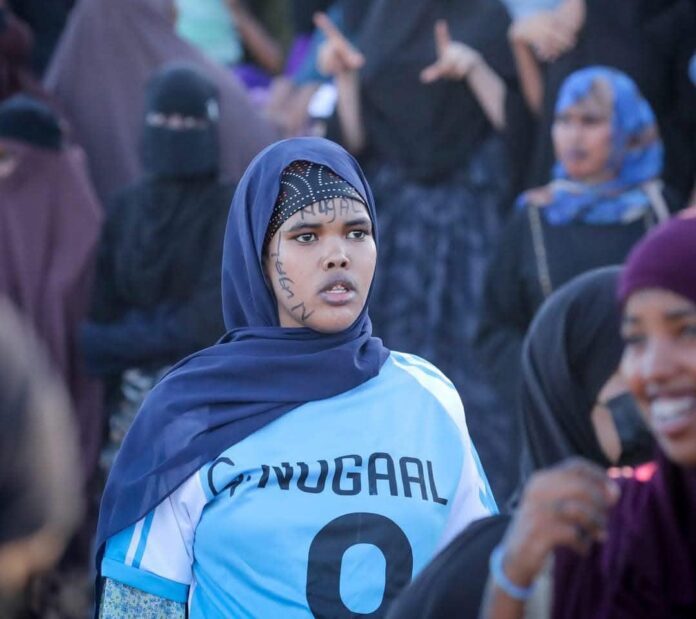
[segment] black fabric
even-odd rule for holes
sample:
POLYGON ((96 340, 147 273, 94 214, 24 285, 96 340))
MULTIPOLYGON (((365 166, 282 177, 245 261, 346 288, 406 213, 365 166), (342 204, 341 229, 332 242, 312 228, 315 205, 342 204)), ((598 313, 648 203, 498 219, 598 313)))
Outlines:
POLYGON ((146 365, 160 367, 213 342, 224 333, 221 311, 220 276, 223 236, 233 188, 210 178, 160 180, 147 179, 120 193, 110 205, 99 255, 91 322, 82 331, 83 343, 91 370, 98 373, 113 373, 129 367, 146 365))
POLYGON ((472 153, 490 133, 491 126, 466 82, 442 80, 428 85, 422 84, 419 77, 422 70, 437 59, 433 26, 438 18, 447 19, 452 37, 478 50, 493 69, 505 80, 514 79, 514 68, 506 37, 509 19, 506 9, 498 0, 471 0, 464 2, 449 0, 381 0, 372 4, 357 34, 356 43, 365 56, 367 62, 361 72, 362 112, 371 153, 379 159, 397 163, 404 167, 413 179, 435 181, 462 167, 472 153))
POLYGON ((50 59, 68 19, 70 11, 75 3, 74 0, 29 0, 8 0, 8 4, 14 13, 31 27, 34 38, 34 43, 32 53, 32 66, 36 75, 42 75, 50 59))
POLYGON ((151 114, 161 114, 167 117, 176 115, 198 121, 197 126, 158 126, 148 118, 145 124, 141 145, 141 152, 144 171, 151 176, 163 178, 196 176, 217 173, 219 168, 218 119, 218 94, 216 86, 194 68, 175 64, 167 67, 155 74, 148 84, 146 92, 146 113, 151 114))
POLYGON ((292 18, 293 30, 296 35, 305 34, 311 34, 314 30, 313 15, 319 11, 326 11, 331 4, 331 0, 291 0, 292 18))
POLYGON ((490 555, 495 546, 500 542, 510 522, 510 515, 496 515, 474 522, 461 533, 441 552, 397 598, 390 607, 387 619, 450 619, 454 618, 475 619, 478 615, 489 573, 488 564, 490 555))
POLYGON ((544 97, 541 117, 538 121, 523 109, 508 110, 510 142, 528 156, 515 159, 524 169, 515 173, 525 176, 527 188, 544 184, 548 181, 554 160, 551 133, 555 104, 561 84, 573 72, 588 65, 607 65, 617 68, 632 77, 655 112, 665 147, 665 165, 663 180, 685 197, 689 194, 696 169, 696 150, 693 145, 696 132, 696 94, 688 79, 685 60, 693 53, 696 36, 696 4, 691 0, 587 0, 586 22, 574 48, 554 62, 543 66, 544 97))
POLYGON ((620 267, 607 267, 583 274, 558 290, 540 309, 531 326, 524 343, 522 355, 522 380, 520 409, 524 444, 529 456, 523 471, 524 478, 535 470, 551 466, 572 455, 580 455, 606 467, 611 465, 599 444, 589 415, 605 382, 617 371, 623 348, 620 332, 620 310, 615 298, 620 267))
MULTIPOLYGON (((487 269, 484 286, 483 311, 476 338, 477 349, 492 383, 505 400, 512 405, 518 400, 522 341, 535 313, 545 298, 540 282, 528 213, 525 209, 514 213, 504 228, 487 269)), ((589 225, 581 223, 555 226, 540 218, 552 288, 554 290, 581 273, 604 266, 621 264, 632 247, 656 221, 651 214, 644 219, 625 225, 589 225)))
POLYGON ((58 119, 50 109, 42 103, 26 95, 16 95, 0 105, 0 137, 17 140, 43 148, 54 150, 59 150, 62 146, 63 138, 58 119))
POLYGON ((643 420, 638 404, 630 393, 622 393, 610 399, 604 404, 611 413, 611 417, 616 428, 621 446, 621 462, 627 465, 636 465, 647 461, 654 455, 654 441, 652 434, 643 420))
POLYGON ((183 65, 172 65, 156 73, 148 84, 146 92, 146 112, 158 112, 166 115, 173 114, 179 114, 209 121, 215 119, 210 116, 210 101, 217 101, 218 94, 216 86, 194 68, 183 65))

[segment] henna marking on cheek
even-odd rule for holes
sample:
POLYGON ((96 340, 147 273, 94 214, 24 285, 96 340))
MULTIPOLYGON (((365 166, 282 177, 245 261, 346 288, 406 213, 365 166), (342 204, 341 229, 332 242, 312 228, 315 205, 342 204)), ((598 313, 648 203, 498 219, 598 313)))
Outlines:
POLYGON ((308 319, 314 314, 314 310, 307 311, 304 300, 290 309, 294 312, 300 309, 302 310, 300 320, 304 323, 308 319))
POLYGON ((292 299, 295 295, 291 287, 294 282, 291 278, 288 277, 286 272, 280 259, 280 252, 281 236, 279 232, 276 249, 276 252, 270 254, 270 258, 275 258, 274 266, 278 277, 278 282, 285 294, 287 299, 292 299))

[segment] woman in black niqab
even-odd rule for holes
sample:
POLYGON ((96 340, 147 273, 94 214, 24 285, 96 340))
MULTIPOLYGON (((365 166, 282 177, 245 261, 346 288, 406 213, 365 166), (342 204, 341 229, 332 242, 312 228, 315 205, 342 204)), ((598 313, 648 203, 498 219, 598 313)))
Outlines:
MULTIPOLYGON (((217 90, 213 84, 193 68, 183 65, 170 65, 159 72, 149 81, 146 99, 146 116, 141 145, 141 155, 146 174, 141 180, 120 192, 110 206, 100 248, 97 277, 90 320, 82 329, 82 342, 90 372, 112 379, 111 401, 120 401, 122 395, 118 392, 121 376, 126 370, 137 368, 140 374, 128 373, 129 381, 149 388, 163 370, 179 359, 214 342, 224 331, 220 306, 220 266, 225 222, 234 187, 219 182, 217 90)), ((142 394, 127 407, 135 413, 142 394)))

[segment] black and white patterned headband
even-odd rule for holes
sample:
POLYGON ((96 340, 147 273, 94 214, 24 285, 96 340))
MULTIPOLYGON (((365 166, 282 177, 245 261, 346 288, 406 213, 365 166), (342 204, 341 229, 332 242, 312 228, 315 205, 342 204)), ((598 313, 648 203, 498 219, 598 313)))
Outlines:
POLYGON ((326 166, 307 161, 300 160, 292 162, 283 172, 280 181, 281 186, 266 233, 265 244, 269 241, 282 224, 298 211, 315 203, 334 198, 345 198, 354 199, 364 204, 364 200, 354 187, 326 166))

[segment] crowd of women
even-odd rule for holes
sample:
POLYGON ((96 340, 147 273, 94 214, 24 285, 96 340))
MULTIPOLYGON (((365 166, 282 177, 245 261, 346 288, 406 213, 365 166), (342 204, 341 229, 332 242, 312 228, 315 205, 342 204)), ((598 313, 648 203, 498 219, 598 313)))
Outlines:
POLYGON ((4 436, 0 457, 0 615, 11 617, 305 617, 692 617, 696 612, 696 215, 688 206, 696 200, 696 6, 689 0, 417 0, 265 0, 86 0, 54 2, 0 0, 0 416, 4 436))

